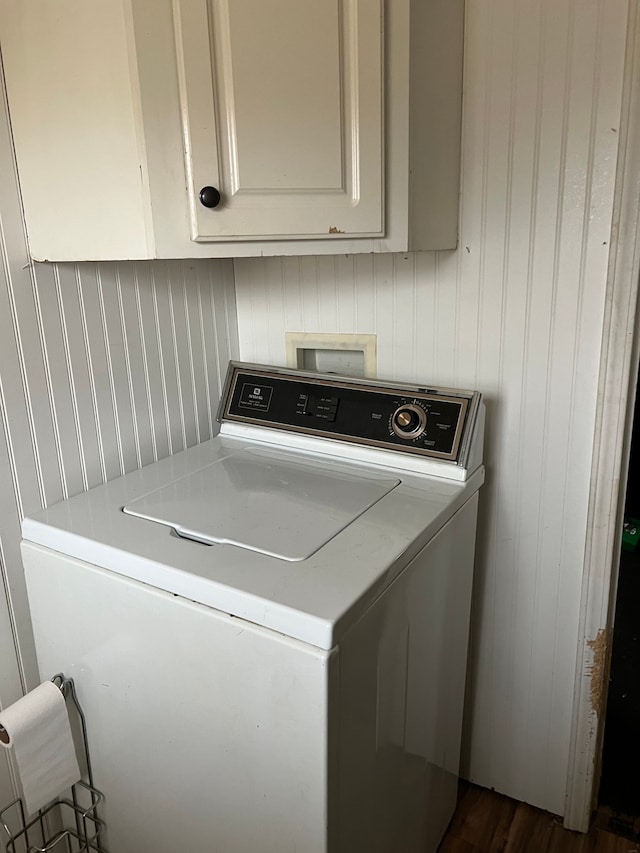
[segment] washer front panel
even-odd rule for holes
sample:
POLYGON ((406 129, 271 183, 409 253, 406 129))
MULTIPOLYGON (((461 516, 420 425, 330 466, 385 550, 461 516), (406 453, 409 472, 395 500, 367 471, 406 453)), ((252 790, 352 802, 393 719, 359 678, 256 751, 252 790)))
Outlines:
POLYGON ((394 388, 382 383, 377 384, 292 371, 284 372, 256 368, 249 365, 231 364, 219 420, 241 422, 402 451, 457 462, 473 396, 470 392, 450 392, 439 389, 412 387, 394 388))

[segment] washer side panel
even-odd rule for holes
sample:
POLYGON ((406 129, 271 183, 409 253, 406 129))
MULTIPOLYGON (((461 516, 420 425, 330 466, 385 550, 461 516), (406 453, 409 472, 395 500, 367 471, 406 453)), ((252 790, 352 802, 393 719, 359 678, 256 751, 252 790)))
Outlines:
POLYGON ((460 756, 478 497, 477 492, 422 550, 340 643, 340 722, 339 726, 340 784, 340 850, 379 853, 397 849, 409 853, 435 851, 455 809, 460 756))

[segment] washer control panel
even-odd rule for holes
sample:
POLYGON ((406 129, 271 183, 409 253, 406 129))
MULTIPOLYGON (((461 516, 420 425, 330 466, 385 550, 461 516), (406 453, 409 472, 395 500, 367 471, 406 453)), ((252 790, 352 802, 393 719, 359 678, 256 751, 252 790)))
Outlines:
POLYGON ((478 393, 416 386, 395 387, 389 383, 345 378, 299 371, 240 364, 231 362, 218 417, 220 421, 242 422, 419 454, 457 462, 466 426, 479 401, 478 393))

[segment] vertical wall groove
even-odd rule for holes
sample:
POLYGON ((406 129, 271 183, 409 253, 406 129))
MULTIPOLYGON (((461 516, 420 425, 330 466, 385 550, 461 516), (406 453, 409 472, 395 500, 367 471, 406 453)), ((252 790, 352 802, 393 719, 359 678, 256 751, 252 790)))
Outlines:
POLYGON ((98 413, 98 404, 91 349, 89 345, 89 333, 87 311, 85 303, 80 272, 76 265, 74 273, 75 293, 78 304, 81 348, 79 358, 86 363, 87 371, 85 390, 85 396, 91 400, 91 408, 86 409, 88 418, 90 422, 89 427, 90 432, 95 432, 97 458, 94 462, 94 468, 97 467, 99 471, 99 476, 93 484, 91 476, 87 473, 88 486, 94 485, 107 479, 100 420, 98 413))
POLYGON ((133 436, 133 444, 135 455, 135 467, 141 467, 142 463, 140 455, 140 437, 138 425, 138 417, 136 409, 130 352, 131 343, 128 338, 123 299, 122 281, 119 267, 116 267, 116 287, 117 309, 119 324, 119 333, 122 339, 123 347, 123 365, 126 378, 126 386, 128 393, 128 401, 131 412, 131 424, 133 436))

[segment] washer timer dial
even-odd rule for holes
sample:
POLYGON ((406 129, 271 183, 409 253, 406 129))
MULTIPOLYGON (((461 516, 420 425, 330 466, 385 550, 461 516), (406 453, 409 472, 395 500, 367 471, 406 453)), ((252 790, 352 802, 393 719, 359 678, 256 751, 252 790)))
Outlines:
POLYGON ((391 427, 396 436, 408 440, 416 438, 424 432, 427 418, 425 410, 419 405, 412 403, 407 403, 398 407, 393 414, 391 420, 391 427))

